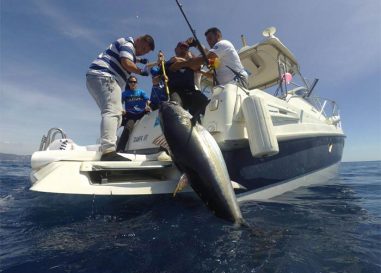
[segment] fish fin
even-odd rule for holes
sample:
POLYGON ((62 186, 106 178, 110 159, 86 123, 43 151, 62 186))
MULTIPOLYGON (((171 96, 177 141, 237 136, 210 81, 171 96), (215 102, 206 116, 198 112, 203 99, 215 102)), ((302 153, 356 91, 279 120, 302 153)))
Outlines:
POLYGON ((186 174, 184 173, 180 178, 178 183, 173 193, 173 197, 175 197, 177 193, 178 192, 182 191, 185 187, 189 185, 188 178, 186 174))
POLYGON ((152 143, 163 148, 167 151, 170 156, 172 155, 170 148, 163 134, 161 135, 160 136, 155 138, 152 143))

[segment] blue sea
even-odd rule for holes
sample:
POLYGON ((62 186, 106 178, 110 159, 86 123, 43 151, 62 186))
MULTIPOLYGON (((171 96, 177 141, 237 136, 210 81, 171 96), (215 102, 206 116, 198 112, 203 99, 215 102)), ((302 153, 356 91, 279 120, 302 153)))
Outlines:
POLYGON ((253 229, 236 227, 213 216, 196 196, 186 195, 174 198, 162 196, 151 198, 142 197, 128 198, 123 197, 75 196, 29 192, 29 161, 25 160, 0 161, 0 272, 92 272, 134 272, 138 273, 173 272, 226 272, 353 272, 376 273, 381 271, 381 162, 342 163, 337 177, 327 183, 295 190, 273 199, 269 202, 249 202, 241 203, 242 214, 253 229))

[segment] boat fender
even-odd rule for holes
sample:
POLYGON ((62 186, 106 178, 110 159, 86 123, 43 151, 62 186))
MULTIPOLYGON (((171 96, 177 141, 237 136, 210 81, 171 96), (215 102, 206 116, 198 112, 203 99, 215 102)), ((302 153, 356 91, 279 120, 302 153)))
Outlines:
POLYGON ((252 95, 245 98, 242 104, 242 108, 245 121, 251 153, 253 157, 258 157, 271 156, 277 154, 279 151, 278 141, 274 132, 273 125, 270 115, 265 102, 260 96, 252 95))

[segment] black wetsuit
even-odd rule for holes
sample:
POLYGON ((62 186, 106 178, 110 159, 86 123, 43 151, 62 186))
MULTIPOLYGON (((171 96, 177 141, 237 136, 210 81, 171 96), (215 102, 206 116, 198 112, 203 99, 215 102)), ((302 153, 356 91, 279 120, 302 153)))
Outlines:
POLYGON ((179 103, 183 108, 187 110, 193 115, 204 114, 205 108, 209 102, 206 96, 199 91, 195 89, 194 76, 194 71, 189 68, 183 68, 176 71, 171 71, 169 68, 172 62, 168 61, 165 65, 168 78, 168 85, 170 93, 170 99, 179 103))

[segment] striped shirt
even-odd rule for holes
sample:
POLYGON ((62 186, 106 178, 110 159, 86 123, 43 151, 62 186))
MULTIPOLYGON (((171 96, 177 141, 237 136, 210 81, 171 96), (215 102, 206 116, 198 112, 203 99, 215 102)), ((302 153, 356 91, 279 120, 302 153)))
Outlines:
POLYGON ((129 78, 130 73, 123 68, 121 64, 121 58, 126 58, 131 61, 135 63, 136 61, 136 57, 135 53, 134 42, 132 36, 127 38, 120 38, 114 42, 92 62, 88 70, 88 74, 97 75, 101 75, 115 78, 122 90, 126 89, 125 88, 126 83, 128 76, 129 78))

